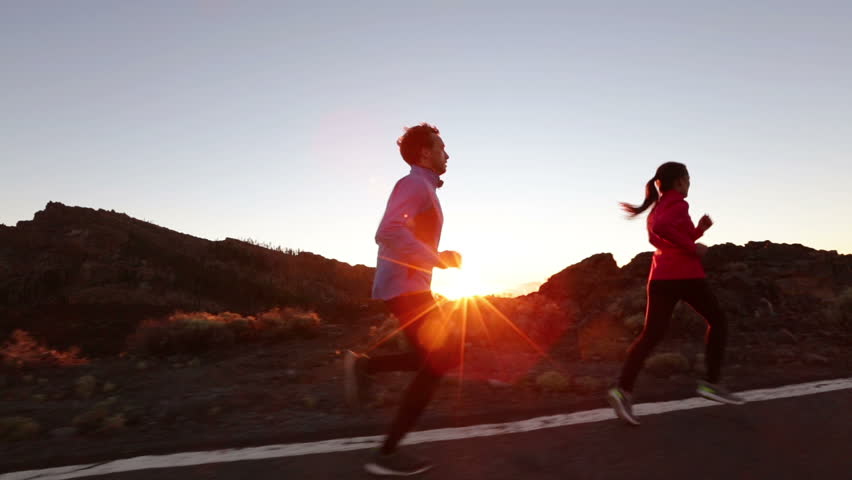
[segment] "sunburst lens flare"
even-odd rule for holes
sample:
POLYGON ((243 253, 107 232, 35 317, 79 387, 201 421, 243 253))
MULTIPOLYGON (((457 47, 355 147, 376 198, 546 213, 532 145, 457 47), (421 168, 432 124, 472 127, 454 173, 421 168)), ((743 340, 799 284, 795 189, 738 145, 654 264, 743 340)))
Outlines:
POLYGON ((500 292, 500 288, 492 284, 483 276, 476 273, 475 270, 465 269, 447 269, 433 271, 433 277, 432 288, 434 292, 450 300, 459 300, 465 298, 490 295, 500 292))

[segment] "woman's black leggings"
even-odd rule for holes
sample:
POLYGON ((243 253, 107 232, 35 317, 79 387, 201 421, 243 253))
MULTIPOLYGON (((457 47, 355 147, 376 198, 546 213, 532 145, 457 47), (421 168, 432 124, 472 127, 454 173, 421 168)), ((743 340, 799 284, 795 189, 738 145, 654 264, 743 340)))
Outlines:
POLYGON ((707 282, 705 279, 679 279, 677 280, 653 280, 648 283, 647 292, 647 304, 644 328, 640 336, 630 347, 619 381, 619 387, 629 392, 633 390, 635 380, 647 357, 663 337, 667 329, 675 306, 679 300, 685 301, 698 313, 704 317, 708 324, 706 335, 706 353, 705 357, 707 374, 706 380, 717 384, 720 374, 727 334, 727 320, 707 282))

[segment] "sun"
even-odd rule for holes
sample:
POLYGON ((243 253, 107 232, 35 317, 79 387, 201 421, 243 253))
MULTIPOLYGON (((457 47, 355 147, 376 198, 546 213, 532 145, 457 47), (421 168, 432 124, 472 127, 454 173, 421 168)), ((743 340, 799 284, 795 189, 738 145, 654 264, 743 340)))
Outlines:
POLYGON ((496 293, 497 288, 491 285, 480 276, 470 270, 467 270, 463 269, 451 269, 437 270, 433 271, 432 290, 435 292, 451 300, 457 300, 463 298, 477 296, 483 296, 496 293))

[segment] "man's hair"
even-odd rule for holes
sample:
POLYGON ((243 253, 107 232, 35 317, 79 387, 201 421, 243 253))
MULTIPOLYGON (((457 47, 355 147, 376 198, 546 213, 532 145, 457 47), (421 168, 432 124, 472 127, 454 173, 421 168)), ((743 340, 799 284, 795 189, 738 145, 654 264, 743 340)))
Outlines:
POLYGON ((422 148, 433 148, 433 140, 432 133, 439 135, 440 133, 436 127, 424 122, 419 125, 405 128, 405 132, 397 141, 401 155, 408 164, 413 165, 418 161, 420 154, 422 148))

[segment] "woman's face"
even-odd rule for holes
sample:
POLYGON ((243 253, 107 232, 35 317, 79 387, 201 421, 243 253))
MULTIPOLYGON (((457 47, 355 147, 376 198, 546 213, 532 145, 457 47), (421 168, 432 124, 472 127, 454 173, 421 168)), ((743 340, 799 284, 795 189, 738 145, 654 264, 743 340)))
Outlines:
POLYGON ((690 187, 690 177, 688 173, 676 180, 674 186, 674 190, 675 190, 683 194, 685 197, 688 196, 688 192, 690 187))

